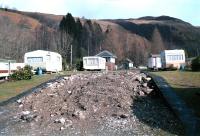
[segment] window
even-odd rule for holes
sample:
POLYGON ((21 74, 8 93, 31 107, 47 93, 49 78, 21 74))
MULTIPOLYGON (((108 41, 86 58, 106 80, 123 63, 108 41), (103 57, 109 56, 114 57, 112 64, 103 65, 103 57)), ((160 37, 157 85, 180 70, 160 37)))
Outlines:
POLYGON ((43 62, 43 58, 41 57, 27 57, 27 62, 30 63, 34 63, 43 62))
POLYGON ((183 55, 168 55, 167 58, 168 60, 172 61, 183 60, 183 55))
POLYGON ((99 61, 98 62, 98 58, 88 58, 87 62, 86 60, 87 65, 98 65, 99 61))

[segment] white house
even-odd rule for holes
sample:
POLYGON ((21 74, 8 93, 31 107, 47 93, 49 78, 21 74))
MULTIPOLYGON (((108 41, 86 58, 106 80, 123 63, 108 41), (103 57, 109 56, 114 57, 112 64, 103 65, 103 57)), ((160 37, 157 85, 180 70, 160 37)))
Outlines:
POLYGON ((106 66, 108 70, 115 70, 116 69, 115 60, 117 57, 113 54, 110 52, 106 50, 103 51, 96 55, 97 56, 101 57, 106 59, 106 66))
POLYGON ((182 67, 180 66, 184 67, 185 65, 185 54, 184 50, 179 50, 175 49, 177 50, 165 50, 161 52, 161 56, 162 68, 166 68, 175 67, 179 69, 182 67))
POLYGON ((37 51, 33 51, 26 53, 25 52, 24 59, 24 63, 27 65, 29 65, 33 67, 33 70, 35 70, 39 67, 42 68, 43 71, 54 72, 62 71, 62 59, 61 55, 55 52, 46 51, 42 50, 35 50, 37 51))
POLYGON ((148 58, 148 68, 153 69, 158 69, 162 68, 161 57, 159 54, 151 54, 150 58, 148 58))
POLYGON ((90 56, 88 57, 83 57, 83 68, 87 70, 105 70, 106 68, 106 59, 101 57, 95 56, 90 56))

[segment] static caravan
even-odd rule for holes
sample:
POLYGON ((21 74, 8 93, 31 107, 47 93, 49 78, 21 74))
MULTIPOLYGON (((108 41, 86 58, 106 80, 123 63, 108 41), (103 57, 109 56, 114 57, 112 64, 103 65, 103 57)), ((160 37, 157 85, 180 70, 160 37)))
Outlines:
POLYGON ((30 52, 26 53, 25 52, 24 59, 24 63, 27 65, 29 65, 33 67, 33 70, 37 70, 35 69, 40 68, 44 71, 49 72, 55 72, 62 71, 62 59, 61 55, 55 52, 46 51, 42 50, 37 50, 35 51, 30 52))
POLYGON ((184 50, 163 50, 165 51, 161 52, 161 58, 162 64, 162 68, 169 68, 174 67, 180 69, 180 68, 185 66, 185 54, 184 50))
POLYGON ((15 62, 17 61, 13 60, 0 59, 0 77, 7 77, 15 71, 20 68, 23 68, 24 67, 24 63, 17 63, 15 62))
POLYGON ((148 57, 148 68, 151 69, 155 69, 153 70, 157 69, 157 70, 162 68, 161 59, 160 55, 156 54, 152 54, 150 57, 149 59, 148 57))
POLYGON ((83 57, 83 68, 86 70, 105 70, 106 68, 106 59, 101 57, 95 56, 90 56, 88 57, 83 57))

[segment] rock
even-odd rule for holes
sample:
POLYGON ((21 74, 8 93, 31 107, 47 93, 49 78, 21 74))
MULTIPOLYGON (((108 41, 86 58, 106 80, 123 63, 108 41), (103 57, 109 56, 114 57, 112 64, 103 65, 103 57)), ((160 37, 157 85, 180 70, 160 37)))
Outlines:
POLYGON ((67 80, 69 79, 69 77, 65 77, 62 79, 67 80))
POLYGON ((26 115, 30 114, 30 111, 22 111, 22 115, 26 115))
POLYGON ((17 102, 18 104, 22 104, 22 100, 20 99, 18 99, 17 102))
POLYGON ((60 127, 60 129, 61 131, 65 129, 64 127, 60 127))
POLYGON ((149 77, 147 77, 146 80, 149 81, 152 79, 149 77))
POLYGON ((57 123, 60 123, 64 125, 65 123, 65 118, 61 117, 63 118, 57 119, 53 122, 57 123))
POLYGON ((137 81, 141 82, 142 81, 142 77, 141 76, 137 76, 136 78, 136 82, 137 81))
POLYGON ((23 111, 21 117, 19 118, 28 122, 30 122, 35 119, 33 118, 36 118, 38 116, 35 114, 30 114, 30 111, 23 111))
POLYGON ((20 103, 19 108, 22 108, 23 106, 23 104, 21 104, 20 103))
POLYGON ((76 113, 75 111, 73 115, 79 118, 80 119, 85 119, 86 117, 85 118, 85 113, 82 111, 76 111, 76 113))
POLYGON ((121 114, 120 117, 121 118, 123 119, 128 118, 128 115, 124 114, 121 114))
POLYGON ((142 85, 143 87, 147 87, 147 83, 143 83, 142 85))
POLYGON ((72 91, 68 90, 70 91, 66 91, 70 94, 72 94, 72 91))
POLYGON ((147 88, 146 93, 148 94, 152 92, 153 90, 154 89, 147 88))
POLYGON ((62 124, 66 123, 65 122, 65 119, 63 118, 62 118, 58 121, 62 124))
POLYGON ((145 96, 144 92, 143 91, 139 91, 139 95, 141 96, 145 96))

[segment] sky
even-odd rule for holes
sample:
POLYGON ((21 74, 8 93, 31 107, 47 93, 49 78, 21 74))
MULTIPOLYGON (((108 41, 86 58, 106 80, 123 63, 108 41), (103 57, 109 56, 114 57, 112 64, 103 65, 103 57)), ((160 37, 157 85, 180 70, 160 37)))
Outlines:
POLYGON ((200 26, 200 0, 0 0, 0 6, 4 7, 6 6, 10 8, 15 8, 18 10, 34 12, 38 12, 54 14, 59 15, 65 15, 69 13, 76 17, 84 17, 90 19, 118 19, 137 18, 145 16, 157 16, 166 15, 178 18, 190 23, 196 26, 200 26))

